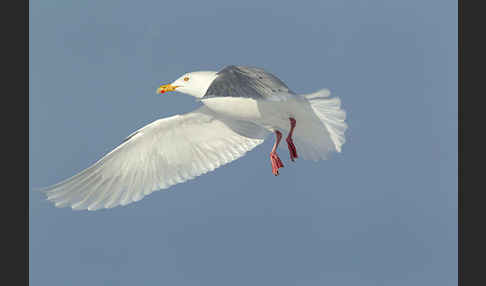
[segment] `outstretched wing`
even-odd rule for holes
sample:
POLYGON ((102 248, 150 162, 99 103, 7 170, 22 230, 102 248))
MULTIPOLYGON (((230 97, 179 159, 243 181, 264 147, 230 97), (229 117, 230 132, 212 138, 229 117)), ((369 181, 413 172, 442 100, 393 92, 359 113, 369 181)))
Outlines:
POLYGON ((285 100, 291 94, 295 94, 278 78, 272 74, 264 71, 263 69, 253 67, 237 66, 232 65, 224 68, 218 72, 218 76, 211 84, 202 99, 217 97, 244 97, 256 99, 273 100, 285 100))
POLYGON ((102 208, 109 208, 137 201, 156 190, 167 188, 213 170, 242 156, 247 152, 263 142, 266 131, 256 125, 223 119, 215 118, 210 110, 204 106, 195 111, 158 120, 131 134, 124 142, 93 165, 76 175, 62 182, 44 189, 49 200, 54 202, 57 207, 70 206, 74 209, 83 209, 94 210, 102 208))

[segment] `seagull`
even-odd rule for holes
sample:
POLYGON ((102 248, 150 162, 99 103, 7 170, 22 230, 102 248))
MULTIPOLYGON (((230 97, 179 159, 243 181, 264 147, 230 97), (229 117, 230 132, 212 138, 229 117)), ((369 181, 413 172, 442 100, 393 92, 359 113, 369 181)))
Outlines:
POLYGON ((260 144, 272 133, 275 137, 275 142, 270 153, 271 170, 273 175, 279 175, 279 169, 284 166, 277 152, 283 135, 285 134, 290 160, 294 161, 298 158, 317 161, 327 159, 330 152, 341 152, 345 139, 345 132, 348 127, 345 121, 346 114, 338 97, 331 98, 329 89, 322 89, 313 93, 300 95, 289 89, 286 84, 274 75, 256 67, 229 65, 218 71, 197 71, 184 74, 172 83, 160 86, 157 90, 158 95, 175 91, 195 97, 202 105, 194 111, 156 120, 129 135, 120 145, 89 167, 75 175, 57 184, 41 189, 56 207, 70 207, 75 210, 95 210, 126 205, 140 200, 154 191, 165 189, 204 174, 241 157, 260 144))

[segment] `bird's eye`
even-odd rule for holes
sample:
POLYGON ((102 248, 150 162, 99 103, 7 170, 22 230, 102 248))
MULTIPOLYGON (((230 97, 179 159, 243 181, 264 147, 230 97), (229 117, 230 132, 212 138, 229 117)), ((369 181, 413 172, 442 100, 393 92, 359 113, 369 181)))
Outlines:
POLYGON ((188 81, 189 79, 189 77, 184 77, 184 81, 188 81))

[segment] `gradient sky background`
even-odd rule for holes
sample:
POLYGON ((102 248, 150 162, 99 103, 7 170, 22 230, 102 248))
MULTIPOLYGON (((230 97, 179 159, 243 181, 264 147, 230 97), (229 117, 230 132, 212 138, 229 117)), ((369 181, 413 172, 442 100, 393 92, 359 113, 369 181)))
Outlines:
POLYGON ((286 152, 281 154, 286 166, 276 178, 271 173, 269 154, 274 139, 268 140, 241 159, 189 182, 172 187, 170 192, 155 192, 141 201, 124 207, 92 212, 56 208, 35 191, 30 192, 30 285, 279 285, 415 285, 457 285, 457 1, 254 1, 74 1, 32 0, 30 4, 30 188, 50 185, 81 171, 116 146, 133 131, 159 118, 193 110, 198 104, 192 97, 176 93, 171 96, 156 96, 155 91, 159 84, 170 82, 186 72, 197 70, 218 70, 228 64, 260 66, 277 75, 298 93, 307 93, 325 87, 341 98, 348 117, 349 130, 342 154, 318 163, 299 160, 291 165, 286 152))

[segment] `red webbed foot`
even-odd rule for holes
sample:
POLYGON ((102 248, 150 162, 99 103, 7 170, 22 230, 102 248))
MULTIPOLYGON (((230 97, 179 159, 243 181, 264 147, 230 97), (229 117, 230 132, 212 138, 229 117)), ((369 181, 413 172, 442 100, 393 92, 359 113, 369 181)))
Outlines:
POLYGON ((270 157, 272 166, 272 173, 276 176, 280 175, 278 169, 284 166, 278 155, 275 151, 273 151, 270 153, 270 157))
POLYGON ((293 142, 292 137, 294 129, 296 126, 296 121, 294 118, 290 117, 289 119, 290 123, 290 130, 286 140, 288 147, 291 161, 294 161, 298 156, 296 148, 293 142))
POLYGON ((286 140, 288 147, 291 161, 295 161, 294 160, 299 157, 298 156, 296 148, 291 137, 287 137, 286 140))

